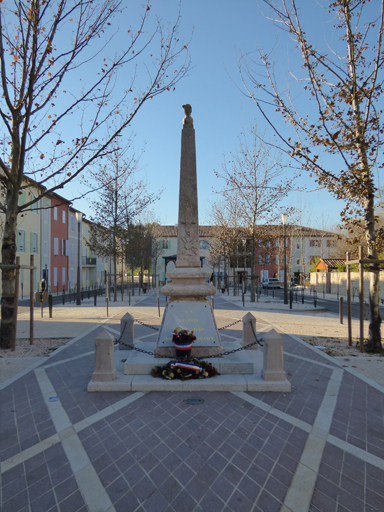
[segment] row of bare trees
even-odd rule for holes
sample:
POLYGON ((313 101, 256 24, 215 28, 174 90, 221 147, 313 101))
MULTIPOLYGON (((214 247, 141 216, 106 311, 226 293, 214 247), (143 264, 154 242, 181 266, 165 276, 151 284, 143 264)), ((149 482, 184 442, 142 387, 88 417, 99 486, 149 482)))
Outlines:
POLYGON ((224 181, 224 186, 218 193, 220 199, 215 202, 212 209, 212 223, 216 226, 214 235, 215 241, 211 249, 211 257, 214 261, 223 260, 235 270, 237 260, 243 262, 245 258, 248 262, 252 272, 251 281, 251 301, 255 301, 256 280, 254 274, 255 265, 259 256, 263 258, 271 252, 267 248, 268 242, 276 243, 276 238, 282 235, 281 227, 273 228, 275 224, 281 224, 281 213, 291 213, 292 209, 284 205, 284 201, 294 186, 296 176, 288 176, 281 160, 281 154, 262 143, 256 126, 239 136, 236 150, 227 157, 222 165, 221 171, 216 172, 217 177, 224 181))
POLYGON ((371 261, 369 345, 373 351, 381 350, 381 318, 379 308, 379 273, 377 232, 375 228, 375 197, 377 193, 376 172, 383 167, 382 149, 384 128, 382 118, 383 108, 382 104, 384 56, 383 47, 384 13, 384 0, 373 2, 362 0, 332 0, 326 5, 307 2, 309 9, 323 9, 322 14, 333 27, 332 42, 323 38, 323 44, 316 37, 318 32, 317 19, 312 12, 306 16, 304 6, 298 6, 296 0, 262 0, 260 4, 266 19, 279 29, 289 49, 301 58, 301 69, 290 70, 286 80, 281 81, 282 70, 275 61, 273 52, 258 46, 255 59, 252 53, 240 55, 238 63, 245 93, 254 103, 259 114, 272 129, 274 136, 272 141, 263 140, 266 145, 277 148, 288 156, 290 164, 308 172, 322 188, 326 188, 335 198, 346 201, 341 216, 343 222, 349 224, 358 222, 364 230, 367 259, 371 261))
POLYGON ((6 349, 10 347, 16 331, 15 302, 15 284, 16 234, 18 216, 45 195, 62 188, 72 180, 86 176, 89 169, 105 156, 119 150, 119 137, 133 123, 144 103, 167 91, 172 91, 189 69, 188 45, 178 38, 179 13, 175 12, 175 22, 167 26, 161 20, 151 17, 151 4, 144 1, 141 14, 135 26, 125 26, 119 31, 116 19, 133 19, 129 10, 134 8, 118 0, 9 0, 0 3, 0 70, 1 80, 0 111, 1 132, 0 181, 0 211, 5 217, 1 250, 2 264, 8 266, 2 272, 0 347, 6 349), (19 195, 26 185, 26 176, 34 180, 40 193, 22 206, 18 204, 19 195))

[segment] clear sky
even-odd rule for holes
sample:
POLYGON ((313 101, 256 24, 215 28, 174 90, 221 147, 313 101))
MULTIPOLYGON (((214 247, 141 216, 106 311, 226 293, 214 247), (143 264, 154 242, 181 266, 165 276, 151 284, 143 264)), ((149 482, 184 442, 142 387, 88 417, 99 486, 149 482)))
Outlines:
MULTIPOLYGON (((261 132, 266 126, 258 116, 254 103, 244 96, 236 60, 236 54, 255 51, 258 45, 268 49, 277 44, 281 57, 275 72, 283 78, 288 66, 301 66, 300 55, 287 51, 287 45, 278 36, 278 29, 263 17, 255 0, 181 0, 181 18, 180 39, 188 40, 193 29, 193 35, 190 47, 192 67, 187 77, 182 80, 174 91, 159 96, 144 106, 132 126, 135 136, 135 147, 138 153, 145 142, 145 152, 141 158, 139 176, 146 176, 151 191, 163 190, 160 200, 153 207, 155 217, 163 224, 176 224, 178 220, 178 201, 180 142, 184 103, 192 104, 196 141, 199 208, 199 224, 210 224, 210 202, 215 199, 214 192, 222 186, 221 180, 215 177, 214 170, 220 170, 225 155, 236 148, 236 137, 256 121, 261 132)), ((327 191, 308 193, 291 193, 287 205, 301 206, 305 211, 302 223, 319 228, 337 224, 343 203, 332 198, 327 191)), ((325 30, 330 31, 330 25, 321 19, 329 2, 306 0, 297 2, 306 10, 305 17, 315 23, 317 37, 322 38, 325 30)), ((157 0, 151 8, 165 21, 174 21, 178 8, 178 0, 157 0)), ((304 174, 298 184, 309 189, 316 188, 316 183, 304 174)), ((90 216, 91 212, 84 200, 73 205, 90 216)), ((124 15, 128 18, 131 7, 135 2, 130 2, 124 15)), ((119 22, 124 26, 124 19, 119 22)))

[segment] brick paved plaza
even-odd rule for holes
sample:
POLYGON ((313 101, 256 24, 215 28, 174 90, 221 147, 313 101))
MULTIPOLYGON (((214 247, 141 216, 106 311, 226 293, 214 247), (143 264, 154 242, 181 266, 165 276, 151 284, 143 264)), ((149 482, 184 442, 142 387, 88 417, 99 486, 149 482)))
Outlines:
MULTIPOLYGON (((86 388, 94 369, 94 339, 103 327, 95 324, 84 334, 32 368, 1 384, 1 430, 0 434, 1 478, 1 511, 6 512, 113 512, 172 512, 207 511, 270 512, 382 512, 384 508, 384 438, 383 433, 384 389, 363 376, 359 377, 336 361, 301 341, 295 336, 284 333, 285 370, 293 387, 291 393, 221 392, 142 392, 87 393, 86 388), (205 400, 201 405, 189 405, 182 401, 191 396, 205 400)), ((148 295, 130 311, 132 315, 153 326, 159 326, 155 295, 148 295)), ((215 314, 219 328, 244 315, 244 310, 217 296, 215 300, 215 314)), ((143 325, 135 325, 135 337, 147 340, 156 339, 156 332, 143 325)), ((241 338, 241 323, 221 332, 225 341, 241 338)), ((257 320, 257 330, 264 333, 272 328, 266 322, 257 320)), ((118 333, 118 324, 109 326, 118 333)))

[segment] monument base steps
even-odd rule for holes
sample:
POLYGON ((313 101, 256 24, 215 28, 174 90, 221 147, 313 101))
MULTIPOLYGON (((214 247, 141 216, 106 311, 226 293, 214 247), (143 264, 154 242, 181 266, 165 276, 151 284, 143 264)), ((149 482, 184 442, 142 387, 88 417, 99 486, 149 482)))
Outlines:
MULTIPOLYGON (((222 391, 235 392, 260 391, 291 392, 291 384, 287 379, 279 381, 265 381, 261 375, 263 364, 263 352, 259 350, 244 350, 219 358, 210 358, 209 361, 217 368, 221 375, 211 378, 182 381, 178 380, 168 380, 151 377, 150 372, 153 367, 165 365, 172 358, 157 358, 153 356, 135 351, 123 351, 115 350, 115 367, 117 371, 117 377, 114 381, 106 382, 89 382, 87 389, 90 392, 110 392, 122 391, 131 392, 170 391, 222 391), (122 359, 127 359, 123 363, 122 359)), ((142 342, 136 341, 135 346, 152 352, 155 346, 155 342, 142 342)), ((227 343, 223 342, 223 351, 238 348, 241 344, 227 343)))

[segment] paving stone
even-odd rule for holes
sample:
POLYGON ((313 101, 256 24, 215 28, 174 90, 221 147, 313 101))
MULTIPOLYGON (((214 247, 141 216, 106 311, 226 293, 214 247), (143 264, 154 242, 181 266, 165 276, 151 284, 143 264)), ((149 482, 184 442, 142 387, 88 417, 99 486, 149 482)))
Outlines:
MULTIPOLYGON (((150 392, 79 432, 78 436, 117 512, 180 511, 240 511, 267 512, 280 511, 308 438, 308 432, 293 424, 297 418, 313 426, 325 396, 330 377, 336 364, 284 334, 286 369, 293 387, 292 393, 247 393, 252 397, 292 417, 292 421, 286 421, 237 395, 226 392, 198 392, 191 395, 205 400, 200 406, 190 406, 182 401, 192 393, 150 392), (299 360, 296 355, 313 361, 299 360)), ((1 509, 5 511, 29 512, 33 510, 83 512, 88 511, 60 442, 4 472, 2 478, 1 509)), ((358 512, 363 505, 364 512, 382 512, 384 500, 384 471, 360 458, 326 442, 309 510, 313 512, 358 512)), ((1 426, 0 455, 4 460, 56 433, 34 372, 30 372, 0 393, 1 426)), ((378 457, 384 458, 384 442, 382 438, 384 410, 383 393, 348 373, 344 372, 331 424, 331 434, 378 457)), ((94 354, 72 361, 64 361, 93 349, 95 332, 44 362, 47 374, 64 409, 73 423, 88 417, 128 397, 131 393, 87 393, 86 388, 93 370, 94 354), (63 364, 49 367, 55 361, 63 364)), ((240 335, 241 327, 230 329, 234 336, 240 335)), ((141 332, 149 334, 150 330, 144 326, 141 332)))

